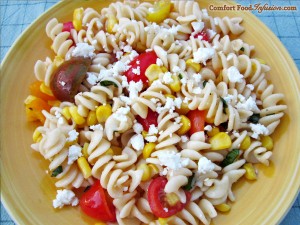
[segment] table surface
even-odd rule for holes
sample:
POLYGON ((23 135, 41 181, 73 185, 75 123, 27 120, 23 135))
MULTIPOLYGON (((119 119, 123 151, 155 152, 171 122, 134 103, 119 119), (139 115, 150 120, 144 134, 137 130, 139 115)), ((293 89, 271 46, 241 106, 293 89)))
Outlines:
MULTIPOLYGON (((40 15, 53 5, 59 1, 57 0, 0 0, 0 20, 1 24, 0 31, 0 54, 1 63, 10 47, 20 34, 40 15)), ((256 15, 259 19, 267 25, 281 41, 287 49, 294 60, 299 70, 300 70, 300 0, 238 0, 237 2, 242 5, 247 6, 258 3, 277 6, 296 6, 298 11, 263 11, 261 14, 255 11, 251 12, 256 15)), ((300 194, 298 197, 280 225, 293 225, 300 224, 300 194)), ((13 225, 15 224, 10 217, 1 203, 1 225, 13 225)))

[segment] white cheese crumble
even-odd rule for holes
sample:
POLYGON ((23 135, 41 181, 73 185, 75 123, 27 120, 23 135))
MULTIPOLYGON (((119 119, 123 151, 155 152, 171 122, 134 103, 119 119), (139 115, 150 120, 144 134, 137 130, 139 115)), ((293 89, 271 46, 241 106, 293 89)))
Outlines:
POLYGON ((250 96, 246 101, 242 103, 243 102, 239 102, 236 104, 236 108, 239 109, 241 109, 256 112, 254 113, 259 113, 260 111, 258 107, 257 106, 255 99, 254 99, 250 96))
POLYGON ((243 80, 243 76, 235 66, 231 66, 231 67, 227 69, 227 75, 230 82, 237 83, 235 82, 241 83, 243 80))
POLYGON ((118 108, 116 112, 112 115, 113 117, 114 118, 119 121, 122 122, 126 122, 128 119, 127 114, 129 113, 130 109, 128 106, 126 107, 122 107, 118 108))
POLYGON ((184 167, 188 165, 189 161, 189 159, 187 158, 181 158, 181 154, 174 151, 170 151, 166 150, 167 151, 161 151, 157 153, 158 158, 162 166, 165 166, 173 170, 177 170, 184 167))
POLYGON ((149 126, 148 135, 151 135, 159 133, 158 132, 157 126, 156 128, 154 124, 152 124, 149 126))
POLYGON ((139 151, 143 150, 144 146, 144 140, 142 135, 141 134, 138 134, 134 135, 131 139, 131 144, 133 148, 137 151, 139 151))
POLYGON ((143 127, 140 123, 136 123, 133 125, 133 129, 136 134, 140 134, 143 130, 143 127))
POLYGON ((139 66, 137 67, 132 69, 132 73, 137 74, 135 75, 140 75, 140 67, 139 66))
POLYGON ((204 174, 206 174, 208 172, 213 171, 213 170, 215 167, 213 163, 210 161, 212 160, 210 160, 205 157, 201 157, 198 162, 198 172, 204 174))
POLYGON ((87 79, 88 83, 92 85, 96 85, 97 81, 98 81, 98 77, 93 73, 91 72, 87 72, 87 79))
POLYGON ((234 98, 234 96, 229 94, 226 96, 222 98, 226 101, 226 103, 230 104, 231 102, 234 98))
POLYGON ((96 124, 98 125, 92 125, 89 127, 90 129, 95 131, 98 130, 103 130, 103 128, 101 124, 96 124))
POLYGON ((128 92, 129 90, 129 95, 130 99, 134 99, 134 98, 138 97, 138 93, 142 90, 143 86, 143 85, 142 81, 137 82, 131 81, 129 83, 128 92))
POLYGON ((95 57, 95 52, 94 54, 95 48, 95 47, 90 45, 86 43, 77 43, 76 46, 72 52, 72 56, 75 57, 79 57, 81 56, 85 58, 91 58, 95 57))
POLYGON ((80 157, 82 156, 81 149, 81 147, 74 145, 73 145, 69 147, 68 156, 68 165, 70 165, 80 157))
POLYGON ((256 124, 250 123, 250 127, 253 132, 254 133, 250 136, 256 139, 258 138, 258 136, 262 134, 263 135, 267 135, 269 134, 269 130, 263 125, 258 123, 259 124, 256 124))
POLYGON ((184 143, 188 141, 189 140, 187 136, 186 135, 182 135, 184 136, 181 136, 181 141, 184 143))
POLYGON ((163 66, 164 65, 161 59, 159 58, 156 59, 156 64, 159 66, 163 66))
POLYGON ((254 90, 254 85, 252 84, 248 84, 246 85, 251 91, 254 90))
POLYGON ((151 142, 156 142, 157 141, 157 137, 153 135, 151 136, 146 136, 145 139, 146 141, 151 142))
POLYGON ((212 126, 210 125, 206 125, 204 128, 205 131, 211 131, 212 130, 212 126))
POLYGON ((79 201, 77 197, 76 197, 74 192, 70 190, 65 189, 63 190, 57 190, 56 200, 55 198, 53 201, 53 207, 56 208, 61 208, 66 205, 70 205, 74 206, 78 205, 79 201))
POLYGON ((74 128, 73 130, 69 131, 68 133, 69 137, 65 140, 72 142, 70 141, 75 141, 77 138, 79 134, 74 128))
POLYGON ((173 82, 172 74, 169 72, 165 72, 167 73, 164 73, 163 77, 163 81, 165 84, 169 84, 173 82))
POLYGON ((210 29, 207 29, 206 31, 208 35, 209 39, 211 39, 217 34, 214 30, 210 29))
POLYGON ((206 65, 206 61, 212 58, 215 54, 215 49, 211 48, 200 48, 195 52, 193 54, 193 61, 197 63, 204 63, 202 64, 206 65))
POLYGON ((192 34, 193 35, 194 35, 202 31, 204 27, 204 22, 192 22, 191 24, 194 31, 192 34))

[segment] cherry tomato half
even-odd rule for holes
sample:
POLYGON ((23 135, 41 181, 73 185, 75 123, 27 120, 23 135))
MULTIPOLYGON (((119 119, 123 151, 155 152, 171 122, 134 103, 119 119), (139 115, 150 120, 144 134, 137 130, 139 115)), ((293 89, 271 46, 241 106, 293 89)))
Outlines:
POLYGON ((83 212, 89 216, 106 222, 116 222, 116 217, 115 208, 112 202, 112 200, 106 191, 101 187, 100 182, 99 180, 95 180, 97 181, 92 185, 90 189, 85 192, 82 196, 80 200, 80 206, 83 212))
POLYGON ((191 123, 191 127, 189 131, 190 136, 191 135, 196 132, 202 131, 204 130, 205 120, 207 112, 208 111, 202 110, 203 111, 197 110, 192 110, 187 113, 187 117, 190 119, 191 123))
POLYGON ((156 216, 162 218, 166 218, 171 216, 182 210, 190 200, 191 194, 187 191, 185 192, 186 196, 186 202, 182 204, 179 200, 175 205, 171 206, 170 206, 166 200, 166 194, 164 191, 164 189, 167 183, 167 179, 164 177, 156 177, 150 184, 148 190, 148 200, 152 213, 156 216))
POLYGON ((71 32, 72 29, 74 29, 73 22, 71 21, 69 22, 67 22, 63 23, 63 27, 62 31, 65 32, 63 31, 71 32))
POLYGON ((194 35, 195 38, 202 37, 202 39, 200 40, 209 41, 210 41, 210 39, 206 30, 202 30, 202 31, 194 35))
POLYGON ((158 58, 155 52, 153 51, 149 52, 147 52, 143 53, 138 56, 132 61, 129 63, 130 69, 125 72, 125 76, 127 77, 128 82, 132 81, 137 82, 141 80, 144 83, 142 84, 146 84, 148 83, 148 79, 145 75, 145 72, 148 67, 152 64, 156 64, 156 59, 158 58), (135 73, 137 73, 137 71, 139 71, 139 75, 135 73))
POLYGON ((143 127, 144 130, 148 132, 150 125, 154 124, 157 128, 158 122, 157 123, 158 113, 153 111, 149 109, 148 112, 147 116, 144 120, 142 117, 138 116, 137 116, 136 120, 137 118, 138 123, 140 123, 143 127))

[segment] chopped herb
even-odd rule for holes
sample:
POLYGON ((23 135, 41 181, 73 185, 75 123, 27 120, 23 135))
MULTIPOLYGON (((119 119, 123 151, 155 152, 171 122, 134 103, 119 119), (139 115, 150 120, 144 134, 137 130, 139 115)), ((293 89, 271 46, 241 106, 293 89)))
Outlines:
POLYGON ((61 173, 63 172, 63 170, 62 166, 58 166, 57 168, 52 171, 51 177, 55 177, 61 173))
POLYGON ((92 187, 90 185, 88 186, 84 189, 84 192, 86 192, 92 187))
POLYGON ((204 80, 203 83, 203 87, 205 87, 208 82, 209 81, 204 80))
POLYGON ((241 150, 238 149, 234 149, 228 153, 225 158, 221 163, 220 165, 221 167, 225 167, 231 164, 237 159, 239 155, 239 151, 241 150))
POLYGON ((100 84, 101 85, 106 87, 111 85, 115 85, 113 86, 118 87, 117 84, 112 81, 106 80, 105 81, 101 81, 100 84))
POLYGON ((193 172, 192 177, 191 175, 188 179, 188 183, 182 188, 185 190, 190 191, 193 187, 195 183, 195 179, 193 178, 195 178, 195 174, 193 172))
POLYGON ((245 50, 243 46, 240 50, 241 51, 243 51, 244 53, 245 50))
POLYGON ((256 124, 258 123, 260 118, 260 114, 253 113, 255 114, 251 115, 248 119, 248 123, 249 122, 256 124))
POLYGON ((228 108, 228 106, 226 100, 221 97, 220 98, 223 104, 223 113, 226 114, 226 108, 228 108))
POLYGON ((184 75, 180 74, 178 75, 181 80, 183 77, 183 76, 184 75))

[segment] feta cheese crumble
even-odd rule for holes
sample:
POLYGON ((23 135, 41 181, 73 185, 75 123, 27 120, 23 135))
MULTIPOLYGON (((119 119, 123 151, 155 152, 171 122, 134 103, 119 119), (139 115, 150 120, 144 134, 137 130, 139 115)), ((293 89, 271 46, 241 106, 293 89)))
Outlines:
POLYGON ((204 174, 206 174, 208 172, 213 171, 213 170, 215 167, 213 163, 210 161, 212 160, 210 160, 205 157, 201 157, 198 162, 198 172, 204 174))
POLYGON ((195 52, 193 54, 193 61, 197 63, 204 63, 202 64, 206 65, 206 61, 212 58, 215 54, 215 49, 211 48, 200 48, 195 52))
POLYGON ((77 197, 76 197, 74 192, 70 190, 65 189, 63 190, 57 190, 56 200, 55 198, 53 201, 53 207, 56 208, 61 208, 66 205, 70 205, 74 206, 78 205, 79 201, 77 197))
POLYGON ((95 57, 95 52, 94 54, 95 48, 95 47, 90 45, 86 43, 77 43, 76 46, 72 52, 72 56, 75 57, 79 57, 81 56, 85 58, 91 58, 95 57))
POLYGON ((250 96, 246 101, 242 103, 243 102, 239 102, 236 104, 236 108, 239 109, 241 109, 249 111, 254 111, 252 112, 258 113, 260 112, 259 108, 257 106, 255 99, 254 99, 250 96))
POLYGON ((69 136, 66 140, 71 142, 76 140, 79 134, 74 128, 73 130, 69 131, 68 134, 69 136))
POLYGON ((258 138, 258 136, 262 134, 263 135, 267 135, 269 134, 269 130, 263 125, 258 123, 259 124, 256 124, 250 123, 250 127, 253 132, 254 133, 250 136, 256 139, 258 138))
POLYGON ((137 151, 139 151, 143 150, 144 146, 144 140, 142 135, 141 134, 138 134, 134 135, 131 139, 131 144, 133 148, 137 151))
POLYGON ((187 158, 181 158, 181 154, 174 151, 170 151, 166 150, 167 151, 161 151, 157 153, 158 158, 161 163, 161 165, 166 166, 170 169, 175 170, 177 170, 184 167, 188 165, 189 161, 189 159, 187 158))
POLYGON ((73 145, 69 147, 68 156, 68 165, 70 165, 80 157, 82 156, 81 149, 81 147, 74 145, 73 145))
POLYGON ((143 130, 143 127, 140 123, 136 123, 133 125, 133 129, 136 134, 140 134, 143 130))
POLYGON ((235 82, 239 83, 243 82, 243 76, 235 66, 231 66, 231 67, 227 69, 227 75, 230 82, 237 83, 235 82))

